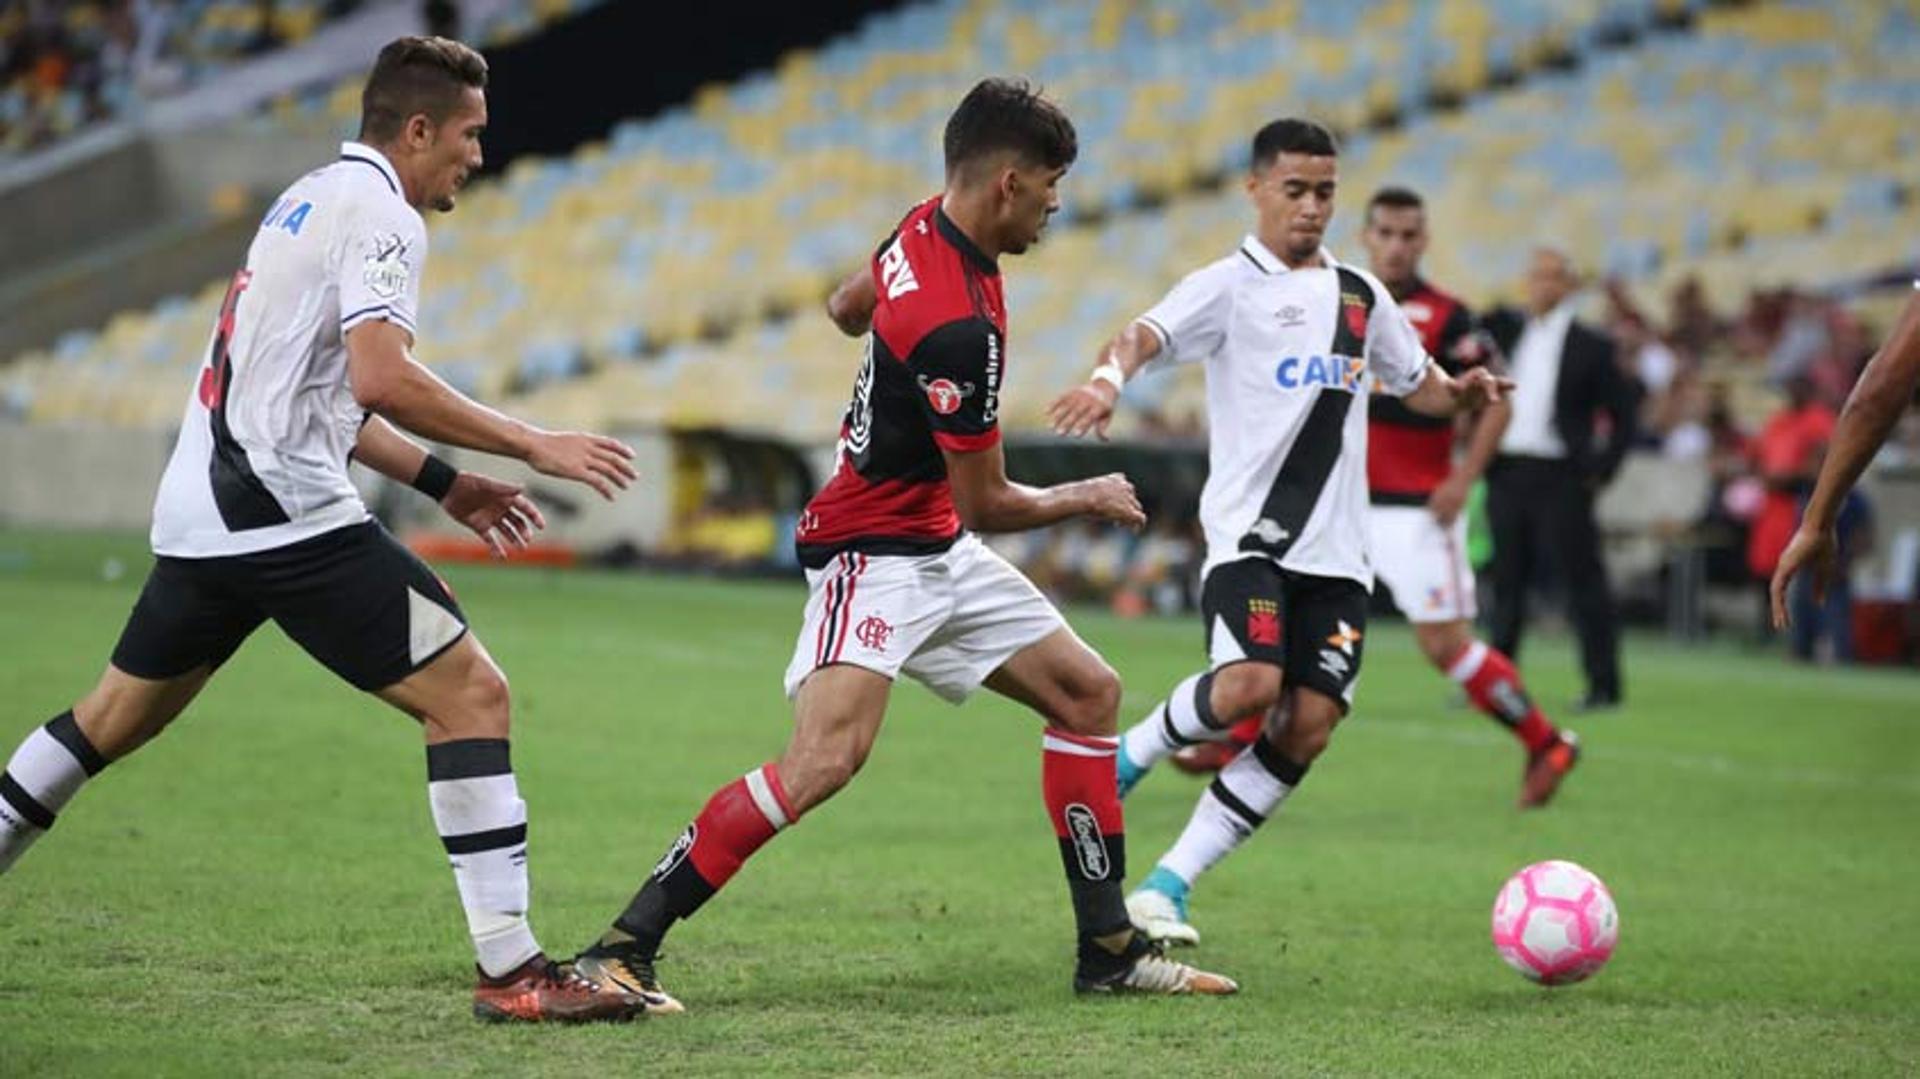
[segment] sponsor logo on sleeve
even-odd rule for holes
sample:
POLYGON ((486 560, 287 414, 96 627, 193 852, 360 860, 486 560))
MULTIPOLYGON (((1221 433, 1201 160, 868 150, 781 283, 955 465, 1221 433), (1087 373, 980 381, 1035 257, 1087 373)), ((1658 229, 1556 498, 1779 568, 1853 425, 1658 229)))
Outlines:
POLYGON ((399 297, 406 291, 411 279, 411 269, 407 261, 408 243, 403 237, 392 233, 376 233, 372 238, 363 264, 362 281, 376 297, 389 300, 399 297))

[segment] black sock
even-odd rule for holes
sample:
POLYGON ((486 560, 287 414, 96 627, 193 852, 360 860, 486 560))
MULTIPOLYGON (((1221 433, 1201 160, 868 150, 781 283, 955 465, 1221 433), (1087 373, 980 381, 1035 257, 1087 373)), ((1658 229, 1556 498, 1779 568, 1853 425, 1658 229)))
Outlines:
POLYGON ((613 924, 613 931, 602 938, 601 944, 627 944, 616 935, 624 935, 641 954, 648 958, 656 956, 665 935, 677 919, 667 891, 658 880, 650 877, 613 924))

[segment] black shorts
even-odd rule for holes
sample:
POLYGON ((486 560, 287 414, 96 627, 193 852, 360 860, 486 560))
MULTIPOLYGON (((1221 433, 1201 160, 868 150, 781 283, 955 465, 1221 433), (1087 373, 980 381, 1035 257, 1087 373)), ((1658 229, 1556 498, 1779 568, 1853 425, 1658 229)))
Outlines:
POLYGON ((1211 663, 1215 669, 1239 661, 1255 661, 1281 667, 1285 685, 1309 687, 1349 707, 1360 666, 1369 592, 1352 579, 1301 574, 1281 568, 1266 558, 1254 557, 1223 564, 1211 571, 1203 582, 1201 605, 1211 663))
POLYGON ((376 521, 367 521, 271 550, 235 556, 200 558, 158 557, 112 655, 112 664, 127 674, 154 680, 171 679, 204 665, 218 667, 268 618, 318 661, 357 688, 371 692, 398 683, 452 646, 467 631, 464 615, 438 576, 376 521))

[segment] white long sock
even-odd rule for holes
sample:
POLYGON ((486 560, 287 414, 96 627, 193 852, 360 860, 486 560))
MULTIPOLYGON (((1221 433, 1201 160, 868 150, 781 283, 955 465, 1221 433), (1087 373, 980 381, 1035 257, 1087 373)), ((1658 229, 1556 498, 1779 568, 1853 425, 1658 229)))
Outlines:
POLYGON ((53 826, 58 815, 86 780, 104 768, 106 763, 78 727, 69 711, 30 733, 13 754, 0 778, 0 873, 4 873, 40 836, 53 826))
POLYGON ((1158 864, 1190 884, 1252 835, 1278 808, 1303 779, 1308 767, 1289 760, 1263 738, 1244 750, 1218 774, 1201 797, 1184 831, 1158 864))
POLYGON ((526 863, 526 808, 509 765, 508 741, 476 738, 428 746, 429 796, 434 820, 453 869, 481 970, 494 978, 518 967, 541 952, 528 922, 529 884, 526 863))
POLYGON ((1122 749, 1133 763, 1147 769, 1179 749, 1202 742, 1224 740, 1228 735, 1230 724, 1220 723, 1211 708, 1210 696, 1213 679, 1212 672, 1200 672, 1184 680, 1144 718, 1126 731, 1122 740, 1122 749))

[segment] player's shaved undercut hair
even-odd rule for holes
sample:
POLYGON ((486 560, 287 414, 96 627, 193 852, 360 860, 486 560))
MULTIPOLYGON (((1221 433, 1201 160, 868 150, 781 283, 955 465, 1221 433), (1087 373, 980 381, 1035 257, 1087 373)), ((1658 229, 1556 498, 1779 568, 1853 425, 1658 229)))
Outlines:
POLYGON ((488 77, 488 63, 477 51, 459 41, 438 37, 409 36, 396 39, 383 47, 363 90, 360 141, 372 144, 384 143, 396 138, 412 115, 425 114, 438 125, 458 107, 465 88, 485 89, 488 77))
POLYGON ((944 132, 945 165, 949 177, 995 153, 1012 151, 1025 167, 1041 166, 1052 169, 1068 167, 1077 157, 1077 136, 1074 126, 1062 109, 1025 80, 986 78, 971 89, 950 117, 944 132))
POLYGON ((1298 118, 1285 118, 1268 123, 1257 132, 1253 139, 1250 158, 1250 170, 1256 173, 1268 168, 1278 156, 1289 153, 1325 157, 1338 157, 1338 143, 1330 129, 1314 121, 1298 118))

